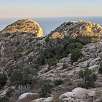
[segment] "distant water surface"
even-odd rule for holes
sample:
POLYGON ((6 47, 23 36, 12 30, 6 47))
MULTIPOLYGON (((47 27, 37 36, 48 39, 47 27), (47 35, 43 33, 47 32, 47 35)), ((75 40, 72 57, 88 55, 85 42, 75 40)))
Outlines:
MULTIPOLYGON (((102 17, 60 17, 56 18, 34 18, 34 20, 35 20, 40 23, 40 24, 44 30, 45 34, 48 34, 57 27, 64 22, 71 21, 69 20, 73 21, 71 20, 76 20, 81 18, 85 20, 92 21, 92 22, 102 24, 102 17)), ((1 30, 7 26, 8 25, 12 23, 17 20, 19 19, 16 18, 13 18, 9 19, 0 19, 0 30, 1 30)))

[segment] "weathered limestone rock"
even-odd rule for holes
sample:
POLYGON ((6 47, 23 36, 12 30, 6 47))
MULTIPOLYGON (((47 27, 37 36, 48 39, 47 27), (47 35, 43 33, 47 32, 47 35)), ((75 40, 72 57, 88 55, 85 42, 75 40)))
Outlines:
POLYGON ((23 20, 19 20, 15 22, 10 25, 9 25, 0 32, 3 33, 11 33, 20 32, 20 33, 24 32, 28 33, 26 32, 31 33, 32 33, 37 37, 43 37, 44 35, 43 34, 43 30, 37 22, 31 19, 21 19, 23 20))
POLYGON ((78 87, 78 88, 73 89, 72 92, 68 92, 63 94, 59 97, 59 101, 64 102, 93 102, 93 98, 95 97, 95 91, 91 91, 83 88, 78 87))
POLYGON ((18 102, 31 102, 33 100, 38 98, 39 97, 38 93, 25 93, 20 96, 19 97, 17 101, 18 102))
POLYGON ((53 97, 49 97, 45 98, 41 98, 31 101, 32 102, 53 102, 53 100, 54 102, 53 97))

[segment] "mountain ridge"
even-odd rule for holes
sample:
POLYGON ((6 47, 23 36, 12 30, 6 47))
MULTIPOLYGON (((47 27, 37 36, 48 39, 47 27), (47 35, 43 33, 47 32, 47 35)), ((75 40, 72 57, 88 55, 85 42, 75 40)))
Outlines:
POLYGON ((76 101, 83 102, 93 102, 90 98, 97 102, 97 99, 101 99, 101 92, 102 88, 101 75, 102 70, 101 66, 102 60, 102 39, 97 38, 102 34, 102 30, 100 26, 95 24, 83 21, 79 22, 80 21, 76 22, 70 22, 64 23, 49 34, 50 35, 40 37, 39 39, 39 36, 34 36, 34 33, 28 32, 9 32, 1 33, 0 36, 0 79, 1 77, 0 84, 0 101, 2 102, 2 100, 8 100, 5 102, 25 102, 26 98, 28 99, 28 102, 32 102, 32 99, 35 102, 40 102, 36 100, 34 100, 37 95, 39 95, 39 97, 37 96, 41 102, 54 102, 52 101, 59 102, 65 102, 65 100, 69 102, 73 100, 75 101, 72 102, 78 102, 76 101), (87 72, 88 79, 93 79, 91 80, 87 80, 89 83, 84 83, 83 77, 80 76, 80 72, 84 73, 86 70, 87 72), (91 39, 89 39, 88 38, 89 34, 92 34, 92 38, 94 34, 98 35, 95 40, 91 39), (93 32, 96 28, 96 33, 93 34, 93 32), (22 98, 18 96, 23 95, 25 96, 22 98), (83 24, 85 24, 85 29, 83 29, 83 24), (73 95, 73 90, 75 90, 75 95, 73 95), (85 41, 83 39, 88 39, 88 40, 89 41, 85 41), (82 40, 82 34, 84 35, 82 40), (63 94, 67 92, 69 94, 63 94), (32 95, 36 95, 32 98, 32 95), (30 97, 30 100, 26 97, 30 97), (92 84, 90 84, 91 81, 92 84), (48 99, 45 98, 48 97, 48 99), (93 27, 96 26, 95 28, 93 27), (78 32, 80 33, 75 33, 78 32), (97 75, 97 80, 96 78, 97 75), (54 100, 52 99, 55 98, 54 100), (50 101, 48 100, 51 99, 50 101))

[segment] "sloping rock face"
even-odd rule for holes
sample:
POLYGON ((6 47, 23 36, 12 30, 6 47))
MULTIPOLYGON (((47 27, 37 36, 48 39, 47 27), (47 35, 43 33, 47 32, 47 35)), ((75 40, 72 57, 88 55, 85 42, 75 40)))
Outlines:
POLYGON ((42 39, 37 38, 36 39, 32 33, 7 33, 3 34, 0 34, 0 70, 4 70, 10 73, 10 75, 12 75, 11 73, 16 69, 25 68, 25 67, 29 69, 30 68, 35 68, 38 55, 39 55, 39 52, 42 47, 43 43, 42 44, 42 39))
POLYGON ((92 22, 80 21, 74 21, 70 22, 66 22, 62 24, 53 31, 51 33, 51 38, 54 39, 58 39, 56 38, 61 39, 65 36, 69 36, 73 38, 78 38, 82 41, 85 40, 83 41, 87 41, 91 39, 93 41, 99 40, 101 38, 102 34, 102 26, 98 24, 90 23, 92 22))
POLYGON ((44 36, 43 31, 43 30, 39 24, 35 21, 31 19, 21 19, 23 20, 19 20, 9 25, 0 32, 3 33, 11 33, 20 32, 24 32, 33 33, 36 37, 40 37, 44 36))
MULTIPOLYGON (((7 75, 7 79, 8 79, 6 83, 8 85, 2 86, 5 87, 3 90, 1 86, 1 81, 0 84, 0 94, 5 92, 6 88, 7 87, 11 87, 12 85, 15 87, 14 91, 14 96, 5 94, 5 95, 1 97, 1 95, 0 96, 0 101, 3 100, 3 101, 6 100, 8 101, 9 100, 16 100, 16 97, 28 91, 31 91, 31 83, 34 78, 37 77, 37 71, 39 70, 38 66, 37 59, 39 55, 40 51, 43 47, 44 40, 43 39, 43 31, 39 24, 36 22, 32 20, 27 19, 23 19, 23 20, 16 21, 16 22, 8 26, 3 30, 0 33, 0 72, 5 73, 7 73, 4 75, 7 75)), ((9 102, 13 102, 15 101, 11 101, 9 102)))
MULTIPOLYGON (((14 86, 18 85, 17 86, 14 93, 16 94, 15 98, 21 94, 25 92, 30 91, 31 87, 31 83, 34 77, 37 76, 37 71, 39 70, 38 68, 37 59, 39 55, 41 49, 42 49, 44 41, 43 38, 39 38, 35 37, 33 33, 21 33, 17 32, 15 33, 1 33, 0 36, 0 72, 7 73, 8 80, 5 86, 8 87, 9 84, 9 88, 13 83, 14 86)), ((0 86, 0 93, 4 92, 5 90, 5 87, 3 91, 1 91, 1 87, 0 86)), ((8 97, 9 96, 4 95, 4 97, 8 97)), ((10 97, 13 98, 13 96, 10 97)))

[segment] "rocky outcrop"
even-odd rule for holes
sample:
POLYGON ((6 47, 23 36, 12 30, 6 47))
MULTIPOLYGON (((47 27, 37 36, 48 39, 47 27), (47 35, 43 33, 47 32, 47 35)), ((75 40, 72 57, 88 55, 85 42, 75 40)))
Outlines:
POLYGON ((73 38, 79 38, 80 40, 81 41, 85 43, 85 42, 96 41, 101 39, 102 33, 102 26, 101 25, 90 22, 84 21, 75 21, 77 22, 72 21, 70 22, 66 22, 62 24, 53 31, 51 32, 51 36, 49 36, 53 39, 63 39, 64 36, 69 36, 73 38))
POLYGON ((95 91, 90 91, 86 89, 82 88, 78 87, 80 88, 76 88, 71 91, 73 92, 68 92, 63 94, 59 97, 59 101, 62 102, 78 102, 76 101, 81 102, 93 102, 95 95, 95 91))
POLYGON ((33 33, 35 35, 33 36, 39 37, 43 37, 44 36, 43 31, 43 30, 39 24, 35 21, 31 19, 21 19, 23 20, 19 20, 9 25, 0 32, 3 33, 11 33, 20 32, 20 33, 24 32, 28 33, 26 32, 30 33, 33 33))
POLYGON ((18 102, 31 102, 33 100, 38 98, 40 96, 36 93, 25 93, 20 96, 19 97, 17 101, 18 102))
POLYGON ((53 100, 54 102, 53 97, 49 97, 45 98, 41 98, 31 101, 32 102, 53 102, 53 100))

